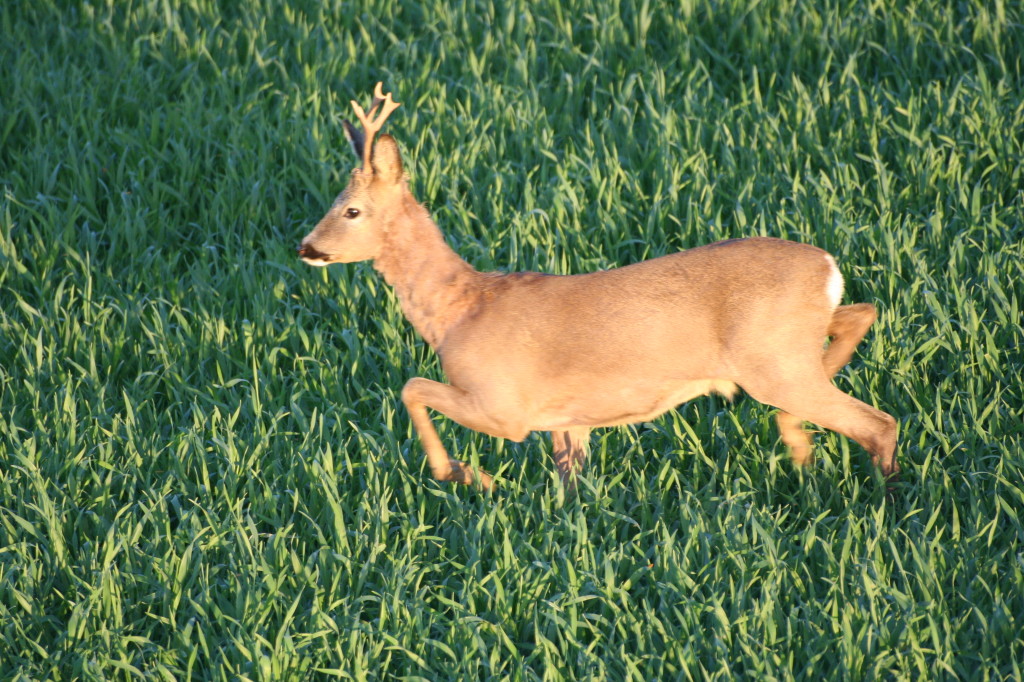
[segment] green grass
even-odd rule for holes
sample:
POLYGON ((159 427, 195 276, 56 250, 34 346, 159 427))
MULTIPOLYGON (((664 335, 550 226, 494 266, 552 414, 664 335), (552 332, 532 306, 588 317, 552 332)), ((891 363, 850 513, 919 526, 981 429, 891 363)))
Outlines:
POLYGON ((1020 679, 1024 674, 1024 331, 1024 12, 1014 2, 793 2, 687 1, 676 5, 575 0, 507 3, 269 1, 4 2, 0 15, 0 679, 14 679, 612 679, 1020 679), (437 360, 401 317, 393 296, 367 265, 314 270, 298 263, 293 249, 342 188, 354 164, 339 123, 380 79, 402 105, 387 126, 401 143, 415 192, 462 255, 479 268, 571 273, 623 264, 728 237, 763 234, 816 243, 835 254, 847 279, 847 300, 874 302, 881 318, 837 384, 898 417, 903 481, 889 501, 863 450, 830 432, 818 435, 818 466, 803 473, 789 466, 768 409, 749 400, 697 399, 651 424, 598 431, 578 499, 565 500, 539 434, 516 446, 437 420, 445 443, 503 478, 495 498, 432 481, 397 394, 407 377, 441 375, 437 360))

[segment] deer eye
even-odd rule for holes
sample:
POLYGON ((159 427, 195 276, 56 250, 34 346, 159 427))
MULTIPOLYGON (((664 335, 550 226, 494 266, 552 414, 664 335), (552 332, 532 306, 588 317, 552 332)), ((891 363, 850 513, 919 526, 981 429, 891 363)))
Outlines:
POLYGON ((360 211, 355 208, 348 208, 344 216, 349 219, 354 219, 360 215, 360 211))

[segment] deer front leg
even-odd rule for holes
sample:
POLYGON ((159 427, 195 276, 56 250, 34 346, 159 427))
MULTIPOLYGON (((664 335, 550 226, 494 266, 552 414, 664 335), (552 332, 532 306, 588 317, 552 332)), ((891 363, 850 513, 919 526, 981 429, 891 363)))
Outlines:
POLYGON ((475 396, 457 387, 418 377, 408 381, 402 392, 402 399, 411 417, 414 427, 425 450, 433 476, 439 481, 453 481, 468 485, 477 480, 482 488, 489 491, 493 488, 493 478, 483 470, 475 470, 464 462, 450 457, 439 438, 426 409, 431 408, 468 428, 494 436, 518 441, 523 439, 529 431, 517 431, 482 411, 475 396))
POLYGON ((550 431, 553 447, 552 456, 558 469, 563 485, 568 493, 574 491, 576 474, 581 470, 589 449, 589 438, 591 429, 587 427, 573 427, 563 431, 550 431))

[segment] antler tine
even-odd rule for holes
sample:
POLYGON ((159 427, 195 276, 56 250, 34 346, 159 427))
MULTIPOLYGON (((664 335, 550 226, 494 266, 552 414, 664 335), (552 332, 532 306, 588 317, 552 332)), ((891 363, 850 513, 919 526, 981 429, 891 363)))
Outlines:
POLYGON ((382 82, 377 82, 374 92, 374 99, 368 111, 364 111, 360 105, 354 100, 350 101, 354 111, 364 129, 363 158, 363 173, 373 173, 371 164, 373 139, 388 117, 400 104, 393 101, 391 93, 384 94, 382 90, 382 82))

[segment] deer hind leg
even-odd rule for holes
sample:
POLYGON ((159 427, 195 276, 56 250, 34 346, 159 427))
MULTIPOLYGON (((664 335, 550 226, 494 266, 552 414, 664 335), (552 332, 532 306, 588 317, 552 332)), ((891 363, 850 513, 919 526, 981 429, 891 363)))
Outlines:
POLYGON ((877 312, 872 304, 861 304, 839 306, 834 312, 828 328, 828 334, 831 338, 830 344, 823 354, 823 363, 827 376, 831 378, 844 366, 849 362, 857 346, 877 317, 877 312))
POLYGON ((804 467, 809 466, 814 462, 813 450, 813 442, 811 436, 804 427, 804 420, 788 412, 780 411, 776 415, 777 426, 781 437, 789 452, 793 465, 804 467))
MULTIPOLYGON (((832 341, 822 354, 822 364, 828 378, 832 377, 849 362, 858 344, 877 317, 876 310, 872 304, 858 304, 839 306, 833 313, 827 332, 832 341)), ((790 452, 791 458, 795 465, 807 466, 813 463, 812 440, 810 434, 803 427, 804 418, 785 411, 780 411, 776 417, 780 436, 790 452)))
POLYGON ((402 390, 402 399, 410 415, 415 429, 424 448, 433 477, 441 481, 452 481, 468 485, 477 481, 484 490, 492 490, 493 478, 484 471, 474 469, 464 462, 450 457, 440 440, 427 411, 428 407, 473 430, 516 441, 522 440, 528 432, 518 432, 492 418, 481 410, 474 396, 459 388, 446 384, 417 377, 408 381, 402 390))
POLYGON ((800 415, 792 419, 805 420, 837 432, 857 442, 869 452, 874 463, 886 478, 898 474, 899 467, 895 460, 897 422, 892 416, 846 394, 831 384, 824 372, 818 371, 795 376, 777 377, 778 383, 762 380, 755 386, 743 387, 758 401, 775 406, 792 415, 800 415))
POLYGON ((590 431, 590 427, 572 427, 566 430, 550 432, 553 446, 552 455, 564 486, 567 492, 575 491, 575 478, 581 469, 588 453, 590 431))
POLYGON ((870 453, 873 462, 887 478, 899 473, 899 467, 895 460, 896 436, 897 428, 895 419, 890 415, 866 404, 844 393, 829 383, 813 391, 802 391, 798 396, 785 396, 778 401, 780 408, 827 429, 835 431, 856 441, 870 453))

